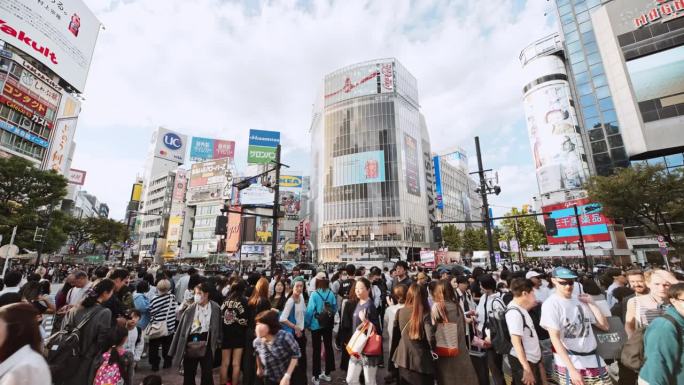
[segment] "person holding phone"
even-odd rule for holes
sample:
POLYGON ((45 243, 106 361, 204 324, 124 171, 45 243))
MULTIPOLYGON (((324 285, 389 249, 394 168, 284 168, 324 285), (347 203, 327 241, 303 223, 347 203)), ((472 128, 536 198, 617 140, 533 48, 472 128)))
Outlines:
POLYGON ((569 269, 564 267, 556 267, 552 274, 555 291, 543 304, 540 325, 546 329, 549 333, 554 350, 554 374, 556 378, 556 383, 563 384, 584 385, 588 383, 595 385, 610 385, 611 381, 604 360, 597 354, 597 344, 591 324, 604 331, 610 330, 608 321, 590 295, 583 293, 573 296, 573 292, 577 275, 569 269))

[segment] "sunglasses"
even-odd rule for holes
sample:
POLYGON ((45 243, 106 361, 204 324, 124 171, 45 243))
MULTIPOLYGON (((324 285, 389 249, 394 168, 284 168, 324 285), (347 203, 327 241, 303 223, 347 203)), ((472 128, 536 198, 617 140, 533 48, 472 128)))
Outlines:
POLYGON ((559 280, 556 282, 560 285, 565 286, 572 286, 574 285, 574 281, 563 281, 559 280))

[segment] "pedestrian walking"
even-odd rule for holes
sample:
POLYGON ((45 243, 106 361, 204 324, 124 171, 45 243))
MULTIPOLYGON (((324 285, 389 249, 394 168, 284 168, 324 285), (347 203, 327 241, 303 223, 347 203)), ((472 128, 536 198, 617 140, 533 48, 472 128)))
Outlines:
POLYGON ((242 279, 238 278, 231 285, 226 299, 221 306, 223 335, 222 338, 222 357, 220 373, 221 385, 228 383, 228 367, 231 366, 232 374, 230 383, 233 385, 238 385, 241 369, 242 358, 245 345, 245 336, 247 329, 248 322, 247 315, 247 299, 244 295, 246 284, 242 279))
POLYGON ((160 280, 157 284, 158 295, 150 302, 150 323, 145 331, 149 346, 148 359, 153 371, 158 371, 160 367, 162 357, 164 361, 163 368, 171 368, 173 357, 169 352, 170 346, 173 339, 176 328, 176 301, 174 295, 170 293, 171 286, 169 280, 160 280), (160 347, 161 348, 161 358, 160 356, 160 347), (158 333, 154 330, 160 330, 158 333))
POLYGON ((115 384, 132 385, 134 358, 131 352, 126 351, 125 346, 128 336, 128 331, 126 327, 122 325, 118 325, 112 329, 108 342, 112 346, 103 353, 98 362, 98 368, 95 374, 93 385, 106 385, 115 384))
MULTIPOLYGON (((370 295, 372 288, 372 284, 368 279, 361 277, 357 281, 354 287, 355 293, 358 299, 352 313, 353 315, 352 330, 356 330, 366 323, 371 323, 376 332, 380 333, 380 316, 370 295)), ((357 357, 350 357, 348 367, 346 379, 348 385, 360 385, 360 376, 362 371, 366 385, 375 385, 377 382, 377 374, 378 366, 382 361, 382 356, 369 356, 362 353, 357 357)))
POLYGON ((25 303, 17 303, 4 306, 0 308, 0 385, 15 385, 19 384, 42 385, 52 385, 50 370, 42 355, 43 347, 37 321, 38 311, 32 305, 25 303))
POLYGON ((509 357, 513 385, 543 385, 545 378, 540 341, 536 332, 533 321, 528 311, 536 306, 537 302, 535 297, 534 284, 528 279, 516 279, 512 281, 510 289, 513 295, 513 300, 508 304, 505 317, 512 346, 509 357))
POLYGON ((133 295, 133 299, 134 307, 141 315, 138 325, 143 330, 146 328, 150 321, 150 306, 151 300, 147 295, 150 291, 150 286, 148 282, 144 279, 139 281, 136 285, 136 291, 133 295))
POLYGON ((297 365, 292 375, 292 383, 297 384, 307 384, 307 372, 306 341, 305 326, 306 304, 303 296, 305 281, 301 276, 294 279, 291 297, 287 301, 281 314, 279 319, 281 324, 283 325, 283 329, 293 335, 299 347, 300 355, 297 365))
POLYGON ((243 385, 254 385, 257 379, 256 372, 256 359, 253 342, 256 337, 255 332, 256 323, 255 322, 256 316, 262 312, 270 309, 270 303, 268 293, 269 281, 262 277, 257 280, 249 298, 247 306, 247 329, 245 334, 246 338, 245 343, 245 349, 243 355, 243 385))
POLYGON ((332 345, 332 337, 334 322, 334 315, 337 310, 337 303, 335 294, 329 288, 329 282, 324 272, 319 272, 315 278, 315 290, 310 296, 307 308, 306 317, 306 323, 311 331, 312 349, 312 380, 316 385, 319 380, 330 381, 330 374, 335 368, 335 364, 334 353, 332 345), (321 341, 325 350, 325 368, 324 372, 321 371, 321 341))
POLYGON ((256 338, 253 342, 253 347, 257 355, 257 375, 263 379, 264 385, 289 385, 300 355, 300 349, 294 337, 289 333, 281 329, 278 313, 273 310, 268 310, 258 314, 255 319, 256 324, 255 329, 256 338))

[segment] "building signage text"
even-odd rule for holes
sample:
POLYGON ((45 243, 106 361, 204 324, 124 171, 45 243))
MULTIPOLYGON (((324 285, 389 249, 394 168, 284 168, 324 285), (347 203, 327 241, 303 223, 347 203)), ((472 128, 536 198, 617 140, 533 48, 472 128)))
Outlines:
POLYGON ((659 20, 662 22, 670 21, 670 20, 684 16, 684 0, 656 0, 656 5, 647 12, 634 19, 634 24, 637 29, 659 20))

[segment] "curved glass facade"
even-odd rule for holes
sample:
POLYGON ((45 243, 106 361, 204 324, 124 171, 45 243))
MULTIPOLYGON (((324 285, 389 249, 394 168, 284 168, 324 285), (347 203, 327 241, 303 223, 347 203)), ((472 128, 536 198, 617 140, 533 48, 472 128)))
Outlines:
POLYGON ((424 153, 429 154, 429 140, 418 108, 416 81, 395 59, 386 59, 362 63, 341 69, 326 77, 323 102, 314 114, 312 129, 313 180, 314 236, 319 261, 338 261, 342 257, 354 257, 374 255, 384 258, 398 257, 428 246, 428 195, 426 187, 424 153))

